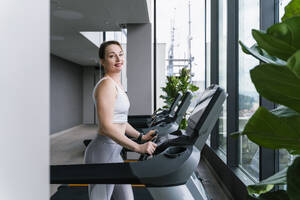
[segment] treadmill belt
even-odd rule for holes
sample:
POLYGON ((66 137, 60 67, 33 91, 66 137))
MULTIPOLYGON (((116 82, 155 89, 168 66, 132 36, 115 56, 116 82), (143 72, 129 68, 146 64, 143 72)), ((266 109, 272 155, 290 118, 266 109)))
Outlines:
MULTIPOLYGON (((89 200, 88 195, 88 188, 85 186, 72 186, 74 187, 66 186, 60 186, 57 191, 51 198, 51 200, 89 200)), ((153 200, 150 193, 149 192, 145 187, 131 187, 133 188, 134 198, 136 200, 153 200)))
POLYGON ((57 191, 51 198, 51 200, 89 200, 88 193, 88 189, 87 187, 77 186, 72 187, 66 186, 60 186, 57 190, 57 191))

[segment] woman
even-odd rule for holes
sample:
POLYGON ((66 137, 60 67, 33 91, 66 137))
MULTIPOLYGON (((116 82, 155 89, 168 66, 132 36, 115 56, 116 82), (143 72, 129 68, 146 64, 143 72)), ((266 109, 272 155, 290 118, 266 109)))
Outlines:
MULTIPOLYGON (((93 92, 93 98, 96 106, 99 123, 99 127, 97 136, 87 147, 85 155, 85 163, 108 163, 123 162, 120 152, 123 147, 139 153, 147 153, 151 155, 155 150, 156 144, 150 141, 143 144, 139 144, 129 139, 125 134, 143 141, 147 141, 152 139, 155 131, 151 130, 147 134, 143 135, 133 128, 127 121, 129 105, 129 101, 120 81, 121 71, 123 67, 124 59, 124 54, 121 45, 116 41, 108 41, 101 44, 99 51, 100 62, 105 71, 105 76, 96 85, 93 92)), ((89 185, 89 194, 90 200, 110 200, 112 195, 115 200, 130 200, 134 199, 132 189, 130 185, 95 184, 93 185, 89 185)))

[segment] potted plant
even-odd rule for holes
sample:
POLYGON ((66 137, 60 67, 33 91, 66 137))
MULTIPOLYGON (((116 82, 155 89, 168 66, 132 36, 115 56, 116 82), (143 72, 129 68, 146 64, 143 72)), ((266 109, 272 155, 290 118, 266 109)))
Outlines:
MULTIPOLYGON (((166 85, 165 87, 161 87, 162 89, 166 94, 167 95, 160 95, 160 99, 161 98, 164 100, 165 106, 162 107, 166 109, 169 108, 177 95, 180 91, 183 95, 184 94, 189 90, 193 92, 197 91, 199 88, 191 83, 190 80, 190 70, 186 68, 182 68, 180 71, 179 76, 167 76, 167 80, 166 85)), ((185 116, 182 121, 180 125, 180 129, 184 129, 187 127, 187 123, 186 116, 185 116)))
MULTIPOLYGON (((239 133, 232 134, 233 136, 246 135, 250 140, 259 145, 267 148, 276 149, 285 149, 293 155, 300 155, 300 0, 292 0, 285 8, 285 14, 282 19, 281 23, 275 24, 268 28, 266 32, 257 30, 252 30, 252 34, 257 43, 250 48, 246 47, 240 40, 240 44, 244 52, 253 56, 261 61, 260 65, 256 66, 250 70, 251 79, 256 89, 260 95, 279 105, 276 109, 270 111, 263 107, 259 107, 247 123, 243 131, 239 133)), ((248 186, 248 190, 251 199, 270 200, 278 199, 279 200, 300 200, 300 157, 296 156, 293 162, 290 166, 257 184, 248 186), (287 191, 283 190, 271 191, 274 185, 287 185, 287 191)))

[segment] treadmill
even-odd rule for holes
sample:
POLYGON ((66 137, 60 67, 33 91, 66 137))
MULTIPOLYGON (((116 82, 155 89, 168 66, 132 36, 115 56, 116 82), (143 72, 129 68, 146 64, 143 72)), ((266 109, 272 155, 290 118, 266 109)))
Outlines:
POLYGON ((182 94, 183 93, 179 92, 172 103, 169 109, 164 109, 161 111, 158 110, 154 112, 151 116, 152 117, 141 115, 143 116, 128 116, 128 123, 132 125, 133 127, 137 129, 150 127, 152 124, 158 121, 162 120, 168 116, 174 116, 176 107, 179 105, 180 100, 182 96, 182 94))
POLYGON ((151 130, 156 130, 156 132, 159 136, 163 136, 176 132, 179 128, 181 122, 186 113, 186 112, 190 105, 193 97, 193 93, 191 91, 187 91, 183 97, 182 100, 175 113, 173 116, 170 115, 166 117, 161 120, 157 121, 156 122, 151 124, 151 127, 142 129, 142 132, 146 133, 151 130))
MULTIPOLYGON (((130 163, 116 163, 94 164, 68 165, 54 165, 50 167, 50 180, 51 184, 143 184, 149 192, 152 198, 156 200, 208 200, 201 182, 194 174, 200 160, 200 153, 205 143, 217 120, 222 109, 222 105, 226 98, 226 92, 216 85, 213 85, 206 89, 200 103, 196 106, 188 120, 188 126, 186 131, 182 132, 182 135, 172 139, 168 139, 158 145, 152 157, 145 156, 145 161, 130 163)), ((62 188, 56 193, 63 193, 62 188)), ((67 196, 63 199, 68 200, 67 196)), ((50 199, 56 200, 54 197, 50 199)))

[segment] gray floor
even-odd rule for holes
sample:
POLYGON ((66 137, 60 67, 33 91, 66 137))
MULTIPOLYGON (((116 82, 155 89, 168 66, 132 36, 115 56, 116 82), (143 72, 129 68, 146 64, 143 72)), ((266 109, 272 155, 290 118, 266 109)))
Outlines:
MULTIPOLYGON (((50 148, 50 161, 51 165, 74 164, 83 164, 83 159, 85 147, 83 143, 84 139, 91 139, 95 137, 97 133, 97 126, 93 125, 81 125, 65 131, 51 135, 50 148)), ((56 192, 58 185, 50 185, 50 191, 51 196, 56 192)))
MULTIPOLYGON (((93 125, 81 125, 65 131, 51 135, 51 140, 50 161, 52 165, 71 164, 79 164, 83 163, 84 148, 83 139, 90 139, 95 138, 97 130, 97 126, 93 125)), ((229 200, 228 195, 221 186, 220 182, 214 174, 209 168, 203 158, 199 164, 198 171, 203 182, 205 188, 209 197, 213 200, 229 200)), ((56 192, 58 185, 50 185, 51 196, 56 192)))

